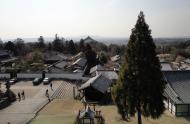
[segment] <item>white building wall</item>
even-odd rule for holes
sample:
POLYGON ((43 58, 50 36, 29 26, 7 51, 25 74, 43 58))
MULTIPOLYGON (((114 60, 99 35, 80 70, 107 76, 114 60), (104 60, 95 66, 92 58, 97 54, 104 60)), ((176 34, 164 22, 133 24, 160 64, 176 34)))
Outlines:
POLYGON ((172 105, 169 101, 169 108, 168 108, 171 113, 172 111, 172 105))
POLYGON ((164 102, 165 108, 169 109, 168 108, 168 103, 165 99, 164 102))
POLYGON ((172 113, 174 116, 176 112, 176 108, 175 104, 172 104, 172 113))
POLYGON ((165 103, 165 107, 168 108, 169 112, 173 114, 174 116, 176 113, 176 107, 174 103, 173 105, 173 102, 169 100, 169 102, 168 104, 166 100, 165 103))

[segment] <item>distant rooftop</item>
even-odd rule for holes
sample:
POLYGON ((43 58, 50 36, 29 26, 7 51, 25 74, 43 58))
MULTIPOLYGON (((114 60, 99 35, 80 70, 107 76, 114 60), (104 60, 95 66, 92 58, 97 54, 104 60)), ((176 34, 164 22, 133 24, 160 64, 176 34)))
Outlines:
POLYGON ((91 42, 97 42, 97 41, 93 39, 89 36, 88 37, 84 39, 84 42, 88 43, 91 42))

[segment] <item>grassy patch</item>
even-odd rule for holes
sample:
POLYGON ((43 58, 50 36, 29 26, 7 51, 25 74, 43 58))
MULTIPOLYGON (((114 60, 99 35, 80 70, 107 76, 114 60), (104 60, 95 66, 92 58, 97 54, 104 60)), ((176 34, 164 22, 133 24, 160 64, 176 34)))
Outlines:
POLYGON ((37 116, 39 117, 35 119, 29 124, 74 124, 75 118, 76 117, 71 116, 63 117, 65 116, 57 115, 59 116, 53 115, 39 115, 41 116, 37 116))

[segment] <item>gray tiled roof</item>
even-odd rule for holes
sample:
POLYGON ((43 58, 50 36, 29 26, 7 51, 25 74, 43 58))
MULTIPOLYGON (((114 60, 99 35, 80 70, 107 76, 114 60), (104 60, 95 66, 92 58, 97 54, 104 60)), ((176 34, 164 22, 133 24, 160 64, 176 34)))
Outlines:
POLYGON ((184 62, 190 64, 190 59, 186 59, 185 61, 184 59, 184 62))
POLYGON ((0 50, 0 56, 5 55, 9 55, 8 51, 6 50, 0 50))
POLYGON ((81 67, 84 67, 86 63, 87 60, 84 58, 80 58, 76 60, 72 65, 77 65, 81 67))
POLYGON ((4 63, 9 62, 15 60, 16 60, 16 58, 11 56, 11 54, 6 50, 0 50, 0 62, 4 63))
POLYGON ((83 73, 83 70, 79 69, 77 69, 72 72, 76 73, 83 73))
POLYGON ((52 60, 58 60, 56 61, 62 60, 66 60, 67 58, 64 54, 60 53, 53 52, 51 53, 46 53, 45 56, 45 60, 49 60, 47 61, 52 60))
POLYGON ((67 65, 67 62, 63 60, 64 61, 60 61, 54 64, 55 67, 62 69, 67 65))
POLYGON ((12 62, 16 60, 18 60, 18 58, 14 57, 10 57, 12 58, 5 59, 1 61, 3 63, 12 62))
POLYGON ((61 56, 57 55, 53 56, 52 56, 48 58, 45 59, 48 60, 55 60, 60 61, 58 60, 63 60, 63 58, 61 56))
POLYGON ((113 80, 117 80, 118 79, 118 75, 115 71, 111 70, 105 70, 101 71, 97 71, 97 74, 101 74, 108 78, 108 79, 113 80))
POLYGON ((70 58, 73 60, 75 60, 79 58, 83 57, 84 53, 82 52, 80 52, 76 54, 76 55, 70 58))
POLYGON ((97 41, 93 39, 89 36, 85 38, 84 41, 85 43, 96 42, 97 42, 97 41))
POLYGON ((162 68, 160 69, 164 71, 168 71, 172 70, 172 68, 170 64, 171 63, 162 62, 161 65, 162 68))
POLYGON ((165 75, 166 80, 168 83, 168 85, 166 85, 165 93, 171 98, 174 102, 184 104, 190 103, 190 71, 163 71, 164 77, 165 75))
POLYGON ((179 98, 179 97, 171 87, 171 85, 170 84, 166 84, 165 93, 164 94, 170 97, 171 100, 176 103, 182 103, 182 102, 179 98))
POLYGON ((48 68, 48 72, 53 73, 63 73, 65 71, 61 69, 54 66, 52 66, 48 68))
POLYGON ((90 86, 91 86, 99 91, 103 93, 105 93, 110 86, 111 86, 112 81, 107 78, 101 74, 100 74, 96 76, 91 78, 85 83, 82 85, 81 86, 79 89, 80 90, 82 90, 90 86))
POLYGON ((120 60, 120 55, 116 55, 112 57, 111 56, 111 61, 115 62, 119 60, 120 60))
POLYGON ((105 68, 100 65, 97 65, 95 66, 90 69, 90 73, 92 73, 98 71, 105 70, 105 68))
POLYGON ((82 74, 84 73, 46 73, 46 76, 50 78, 61 79, 75 80, 79 80, 86 81, 90 78, 86 77, 83 77, 82 74))

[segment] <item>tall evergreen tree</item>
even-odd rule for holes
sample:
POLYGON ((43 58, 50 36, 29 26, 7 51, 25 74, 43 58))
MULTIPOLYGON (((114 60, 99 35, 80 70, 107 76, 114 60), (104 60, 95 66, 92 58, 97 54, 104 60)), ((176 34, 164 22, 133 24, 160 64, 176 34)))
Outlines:
POLYGON ((85 52, 85 56, 87 61, 85 66, 83 76, 85 75, 89 75, 90 71, 90 69, 94 66, 98 64, 97 62, 96 53, 97 52, 94 52, 89 44, 87 43, 85 52))
POLYGON ((27 51, 25 45, 24 40, 20 38, 16 38, 18 39, 15 39, 13 43, 14 43, 15 47, 14 54, 17 55, 25 55, 26 51, 27 51))
POLYGON ((63 52, 63 42, 57 35, 56 33, 54 41, 52 42, 53 50, 60 52, 63 52))
POLYGON ((163 102, 164 98, 163 94, 165 86, 165 82, 163 78, 162 73, 160 69, 161 67, 155 51, 156 47, 154 43, 151 35, 151 31, 145 21, 143 12, 140 12, 138 19, 130 37, 126 50, 125 61, 121 70, 117 84, 113 87, 113 98, 118 108, 119 113, 121 114, 123 119, 125 118, 126 110, 133 117, 137 111, 138 124, 142 124, 141 114, 147 117, 151 117, 154 119, 159 118, 164 111, 165 107, 163 102))
POLYGON ((0 50, 3 49, 3 42, 0 37, 0 50))
POLYGON ((52 43, 50 41, 48 44, 48 51, 51 51, 52 49, 52 43))
POLYGON ((98 53, 98 57, 99 63, 103 65, 107 63, 108 62, 108 58, 107 54, 103 51, 100 51, 99 55, 98 53))
POLYGON ((43 36, 40 36, 38 39, 38 46, 40 49, 44 49, 46 46, 45 42, 44 44, 44 40, 43 36))
POLYGON ((7 41, 9 42, 5 43, 5 49, 9 51, 10 52, 14 53, 15 49, 15 46, 13 42, 11 41, 7 41))
POLYGON ((79 43, 79 50, 83 52, 84 52, 85 48, 85 46, 84 39, 81 39, 79 43))
POLYGON ((70 40, 68 46, 68 48, 71 54, 75 54, 77 51, 74 43, 73 40, 70 40))

